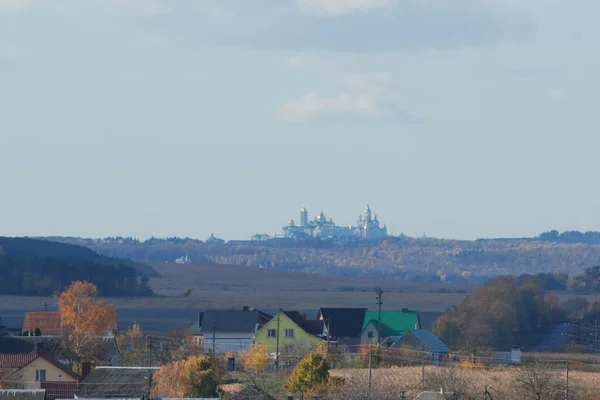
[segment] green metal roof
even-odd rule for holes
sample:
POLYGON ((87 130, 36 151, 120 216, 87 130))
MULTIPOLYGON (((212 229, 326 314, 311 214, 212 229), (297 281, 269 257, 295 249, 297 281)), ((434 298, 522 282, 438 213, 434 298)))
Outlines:
MULTIPOLYGON (((419 317, 419 313, 415 310, 404 309, 400 310, 381 310, 381 338, 391 336, 400 336, 406 333, 406 332, 420 328, 419 317)), ((363 331, 371 321, 377 329, 378 323, 378 310, 366 310, 363 325, 363 331)))

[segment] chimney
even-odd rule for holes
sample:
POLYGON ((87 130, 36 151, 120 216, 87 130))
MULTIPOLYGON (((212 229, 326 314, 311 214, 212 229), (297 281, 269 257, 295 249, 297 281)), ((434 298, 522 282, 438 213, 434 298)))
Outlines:
POLYGON ((45 343, 43 342, 39 342, 37 343, 36 344, 36 354, 41 355, 45 354, 45 343))
POLYGON ((89 362, 82 362, 81 371, 81 380, 84 380, 91 372, 91 363, 89 362))
POLYGON ((250 310, 249 306, 243 306, 243 311, 246 312, 250 311, 250 310))

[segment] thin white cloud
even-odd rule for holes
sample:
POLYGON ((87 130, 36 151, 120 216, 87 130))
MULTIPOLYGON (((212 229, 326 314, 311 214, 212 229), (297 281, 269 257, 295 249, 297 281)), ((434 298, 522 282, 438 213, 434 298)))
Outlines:
POLYGON ((9 0, 0 0, 0 7, 21 7, 31 4, 43 3, 50 6, 73 7, 83 3, 92 7, 109 7, 137 19, 151 19, 151 24, 141 21, 140 29, 153 29, 159 36, 165 32, 185 36, 198 43, 221 46, 237 46, 286 51, 387 52, 429 49, 456 49, 465 47, 496 45, 502 43, 533 43, 536 39, 537 24, 534 17, 521 0, 259 0, 9 0))
POLYGON ((365 12, 374 9, 392 5, 392 0, 297 0, 297 5, 300 11, 307 13, 328 16, 337 16, 357 12, 365 12))
POLYGON ((333 95, 322 95, 315 92, 310 92, 298 99, 290 101, 282 105, 279 110, 279 116, 283 121, 294 122, 317 120, 327 118, 338 118, 345 119, 349 117, 356 117, 384 121, 397 122, 407 124, 422 123, 422 118, 404 110, 400 94, 391 88, 390 75, 386 72, 364 74, 358 73, 348 73, 338 74, 336 79, 341 87, 341 93, 333 95))
MULTIPOLYGON (((357 52, 387 52, 429 49, 454 49, 473 46, 487 46, 502 43, 533 43, 537 27, 531 11, 515 0, 288 0, 88 0, 97 5, 106 3, 117 9, 152 18, 151 29, 183 35, 198 43, 221 46, 241 46, 263 49, 306 52, 316 51, 357 52)), ((55 3, 60 0, 43 0, 55 3)), ((0 0, 14 2, 20 0, 0 0)))
POLYGON ((291 101, 283 105, 280 110, 280 116, 283 120, 292 122, 297 121, 305 121, 333 114, 351 114, 369 117, 379 117, 383 116, 383 112, 378 108, 374 97, 364 93, 356 94, 343 93, 336 96, 327 97, 321 96, 313 91, 305 95, 300 99, 291 101))

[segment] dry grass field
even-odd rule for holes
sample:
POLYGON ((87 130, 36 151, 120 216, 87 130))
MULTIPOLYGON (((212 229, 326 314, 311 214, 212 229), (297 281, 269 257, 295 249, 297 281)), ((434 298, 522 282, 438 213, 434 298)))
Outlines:
MULTIPOLYGON (((462 394, 461 399, 482 399, 486 385, 494 400, 510 400, 531 398, 518 391, 514 380, 520 373, 517 367, 499 367, 492 369, 471 369, 425 366, 425 389, 439 391, 441 382, 445 382, 446 391, 457 391, 462 394)), ((421 381, 422 367, 395 367, 388 368, 374 369, 372 373, 372 387, 374 392, 390 393, 405 390, 410 399, 422 390, 421 381)), ((600 368, 597 372, 586 372, 575 370, 569 372, 569 399, 591 400, 600 398, 600 368)), ((353 386, 360 390, 367 387, 368 377, 368 369, 333 369, 330 375, 343 377, 348 385, 353 386)), ((558 398, 564 399, 564 388, 566 381, 566 373, 562 370, 550 372, 560 394, 558 398)), ((556 397, 541 396, 544 400, 556 397)))
POLYGON ((448 307, 462 300, 474 287, 466 284, 420 283, 390 280, 379 280, 345 277, 326 276, 277 270, 260 269, 240 266, 196 264, 185 265, 169 264, 153 264, 154 269, 165 277, 151 280, 151 285, 157 294, 169 297, 168 303, 179 306, 192 305, 207 308, 237 308, 247 304, 259 308, 288 308, 309 309, 318 308, 326 304, 333 307, 372 307, 375 303, 373 291, 375 287, 382 287, 384 291, 384 307, 392 308, 403 307, 413 308, 423 311, 443 311, 448 307), (192 292, 189 298, 177 297, 185 287, 191 288, 192 292))

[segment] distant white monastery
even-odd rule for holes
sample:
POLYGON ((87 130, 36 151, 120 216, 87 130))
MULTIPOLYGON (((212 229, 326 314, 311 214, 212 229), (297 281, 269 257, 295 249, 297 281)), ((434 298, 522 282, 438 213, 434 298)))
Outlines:
POLYGON ((297 225, 293 219, 283 229, 285 237, 292 238, 303 238, 307 237, 322 238, 328 238, 338 240, 366 240, 368 241, 381 239, 387 237, 387 230, 386 226, 380 227, 380 223, 376 214, 372 217, 370 206, 368 204, 364 212, 359 218, 355 225, 341 226, 336 225, 331 218, 328 220, 323 212, 313 219, 309 221, 308 212, 304 206, 300 211, 300 225, 297 225))

